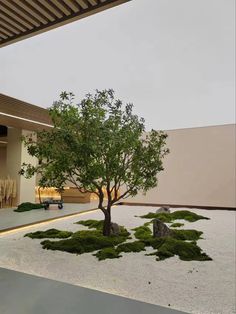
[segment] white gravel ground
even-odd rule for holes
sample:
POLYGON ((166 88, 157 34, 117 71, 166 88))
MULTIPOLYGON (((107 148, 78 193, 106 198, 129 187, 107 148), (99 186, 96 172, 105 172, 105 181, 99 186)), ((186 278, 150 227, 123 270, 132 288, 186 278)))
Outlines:
MULTIPOLYGON (((145 252, 124 254, 122 258, 102 261, 98 261, 92 254, 75 255, 58 251, 42 250, 40 240, 23 237, 25 233, 52 228, 75 231, 84 228, 73 223, 82 219, 103 219, 102 213, 96 211, 32 227, 0 235, 0 267, 6 268, 95 289, 143 301, 173 308, 192 313, 230 314, 236 313, 235 308, 235 212, 215 210, 191 210, 211 218, 211 220, 202 220, 192 223, 184 222, 186 229, 193 228, 204 232, 204 239, 197 241, 201 248, 212 257, 213 261, 200 262, 196 261, 184 262, 175 257, 166 260, 157 262, 154 256, 145 256, 145 252)), ((118 206, 113 209, 112 220, 128 228, 133 228, 148 221, 134 216, 143 214, 150 211, 156 211, 153 207, 118 206)))

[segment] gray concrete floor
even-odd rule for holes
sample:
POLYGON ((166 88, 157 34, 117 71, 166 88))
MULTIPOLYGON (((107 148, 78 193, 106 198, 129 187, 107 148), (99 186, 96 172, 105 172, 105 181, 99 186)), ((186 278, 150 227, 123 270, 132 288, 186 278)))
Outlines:
POLYGON ((56 205, 51 205, 49 210, 40 209, 24 212, 14 212, 14 208, 6 208, 0 209, 0 231, 5 229, 17 227, 18 226, 36 222, 39 221, 58 217, 62 217, 62 216, 74 213, 78 213, 87 210, 91 209, 96 208, 98 202, 93 202, 85 204, 64 204, 64 208, 60 210, 56 205))
POLYGON ((182 312, 163 307, 105 293, 98 291, 59 282, 14 271, 0 268, 0 314, 44 314, 48 313, 53 314, 134 314, 185 314, 182 312))

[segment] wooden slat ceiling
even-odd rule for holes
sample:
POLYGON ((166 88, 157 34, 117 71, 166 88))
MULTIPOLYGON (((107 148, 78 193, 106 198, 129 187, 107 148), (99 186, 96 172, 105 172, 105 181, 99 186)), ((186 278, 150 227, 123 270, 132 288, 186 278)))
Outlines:
POLYGON ((85 17, 131 0, 0 0, 0 47, 2 47, 15 42, 35 35, 63 25, 85 17))
POLYGON ((48 129, 52 123, 48 113, 48 110, 25 102, 3 94, 0 94, 0 125, 2 125, 29 130, 48 129))

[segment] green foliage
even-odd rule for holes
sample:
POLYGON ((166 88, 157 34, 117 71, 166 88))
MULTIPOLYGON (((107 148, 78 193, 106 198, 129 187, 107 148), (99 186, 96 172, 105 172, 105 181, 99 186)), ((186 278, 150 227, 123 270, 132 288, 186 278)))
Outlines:
POLYGON ((16 212, 23 212, 32 210, 36 209, 40 209, 44 208, 44 206, 40 204, 38 204, 27 202, 23 202, 25 203, 20 203, 22 204, 18 205, 17 209, 13 210, 16 212))
MULTIPOLYGON (((71 239, 56 241, 45 240, 41 242, 43 248, 46 249, 63 251, 71 253, 74 253, 81 254, 86 252, 86 250, 84 250, 80 243, 77 239, 73 238, 74 239, 71 239)), ((87 252, 90 252, 94 250, 89 249, 91 250, 87 250, 87 252)))
MULTIPOLYGON (((90 229, 95 229, 99 231, 99 234, 101 230, 103 230, 104 221, 102 220, 98 220, 91 219, 87 220, 82 220, 75 223, 78 224, 88 227, 90 229)), ((128 238, 130 234, 124 226, 119 226, 120 230, 120 232, 119 236, 123 237, 127 237, 128 238)), ((83 231, 79 231, 79 233, 81 232, 83 231)), ((75 234, 77 234, 76 232, 75 234)))
POLYGON ((175 211, 171 213, 153 213, 151 212, 145 215, 141 216, 140 217, 140 218, 153 219, 157 218, 158 219, 162 221, 162 222, 169 223, 175 220, 180 219, 185 220, 190 222, 194 222, 203 219, 207 220, 210 218, 202 216, 187 210, 181 210, 179 211, 175 211))
POLYGON ((134 234, 138 241, 126 242, 130 237, 130 233, 122 226, 120 226, 120 232, 119 236, 104 236, 102 233, 102 228, 101 221, 95 220, 86 220, 77 222, 93 230, 81 230, 74 233, 66 231, 62 231, 55 229, 51 229, 44 231, 39 231, 24 235, 33 238, 69 238, 64 240, 54 241, 46 240, 41 242, 44 249, 57 250, 71 253, 80 254, 98 251, 94 255, 100 260, 115 258, 121 257, 120 253, 137 252, 145 251, 145 247, 151 247, 156 251, 148 255, 156 255, 158 260, 162 260, 176 255, 183 260, 197 260, 202 261, 207 260, 211 260, 211 258, 202 252, 201 248, 197 245, 196 241, 201 238, 202 232, 195 230, 180 230, 172 229, 172 235, 168 237, 154 238, 149 227, 150 222, 144 224, 144 225, 134 228, 135 233, 134 234))
POLYGON ((155 253, 155 255, 159 258, 156 260, 163 260, 167 258, 172 257, 176 254, 182 260, 188 261, 192 260, 203 261, 212 260, 207 254, 203 253, 202 252, 201 248, 195 243, 197 242, 187 242, 180 240, 175 239, 171 237, 167 237, 162 245, 158 247, 158 249, 155 253))
POLYGON ((173 229, 172 231, 173 233, 173 237, 176 239, 181 240, 185 240, 196 241, 202 237, 200 236, 204 233, 203 232, 195 230, 187 230, 181 229, 183 230, 177 230, 173 229))
POLYGON ((55 229, 49 229, 45 231, 38 231, 31 233, 29 233, 25 234, 25 237, 29 237, 33 239, 36 238, 36 239, 49 238, 68 238, 74 233, 72 232, 66 231, 62 231, 55 229))
POLYGON ((169 226, 173 228, 185 226, 184 225, 183 223, 180 223, 176 222, 178 223, 173 223, 169 226))
POLYGON ((102 232, 97 230, 80 230, 82 231, 78 231, 73 234, 72 238, 78 239, 82 244, 94 244, 96 247, 101 243, 102 246, 97 248, 98 249, 104 247, 117 245, 127 240, 129 234, 128 232, 124 232, 122 233, 118 236, 112 235, 108 237, 102 235, 102 232))
POLYGON ((131 239, 130 234, 124 226, 119 226, 120 230, 119 236, 126 237, 128 239, 130 239, 130 237, 131 239))
POLYGON ((135 241, 133 242, 123 243, 119 245, 115 248, 116 247, 110 247, 99 250, 94 256, 96 256, 99 260, 103 260, 108 259, 119 258, 123 256, 119 254, 122 252, 128 253, 131 252, 138 252, 145 251, 145 245, 143 242, 139 241, 135 241))
POLYGON ((201 261, 206 260, 211 260, 211 258, 204 253, 202 253, 200 247, 197 246, 196 241, 201 238, 203 232, 195 230, 178 230, 172 229, 172 236, 166 237, 154 238, 150 229, 147 225, 147 222, 143 225, 135 228, 135 232, 134 234, 136 238, 146 246, 150 246, 158 251, 146 255, 154 255, 158 256, 158 260, 165 259, 177 255, 183 260, 197 260, 201 261), (185 242, 187 241, 193 241, 191 242, 185 242))
POLYGON ((167 238, 156 238, 152 237, 154 238, 146 239, 145 242, 146 246, 150 246, 155 249, 159 249, 159 247, 160 247, 165 243, 165 239, 167 238))
POLYGON ((200 220, 209 220, 210 218, 200 215, 197 214, 193 212, 186 210, 179 210, 181 211, 177 211, 173 212, 170 214, 173 219, 174 220, 179 219, 183 219, 190 222, 194 222, 200 220))
POLYGON ((75 238, 80 238, 95 237, 100 237, 101 233, 101 231, 99 230, 79 230, 81 231, 74 232, 72 237, 75 238))
MULTIPOLYGON (((203 232, 195 230, 187 230, 181 229, 183 230, 178 230, 172 229, 173 237, 180 240, 198 240, 202 234, 203 232)), ((133 229, 135 231, 134 235, 136 239, 147 241, 144 243, 152 243, 154 238, 153 237, 151 229, 145 224, 144 225, 137 227, 133 229)))
POLYGON ((108 237, 102 235, 102 230, 83 230, 75 232, 70 239, 58 241, 43 241, 42 244, 44 249, 58 250, 72 253, 81 254, 98 250, 109 247, 113 247, 121 243, 125 242, 128 238, 130 234, 125 228, 120 227, 121 231, 120 235, 118 236, 113 235, 108 237))
POLYGON ((171 214, 169 213, 156 213, 148 212, 150 213, 140 216, 140 218, 151 219, 156 219, 156 218, 162 221, 163 222, 168 223, 172 222, 171 214))
POLYGON ((97 257, 99 261, 107 259, 110 259, 119 258, 123 256, 118 254, 120 253, 113 247, 110 247, 102 249, 95 254, 93 255, 97 257))
MULTIPOLYGON (((111 206, 123 198, 136 195, 140 189, 145 192, 157 185, 157 174, 163 170, 163 159, 168 152, 166 145, 167 134, 161 131, 152 130, 144 135, 145 129, 144 120, 133 113, 133 104, 123 105, 121 100, 115 99, 114 90, 96 91, 94 95, 87 94, 78 105, 73 104, 73 94, 65 92, 61 93, 59 101, 55 102, 49 110, 53 125, 50 131, 37 131, 37 141, 29 137, 24 137, 24 143, 30 156, 37 158, 39 162, 36 166, 31 164, 23 164, 20 174, 30 179, 36 173, 40 175, 39 184, 42 188, 53 186, 60 189, 69 183, 75 186, 82 192, 88 192, 95 193, 99 199, 99 207, 109 219, 111 206), (104 204, 104 185, 106 188, 108 196, 108 210, 104 204), (123 193, 119 194, 121 186, 125 187, 123 193)), ((106 221, 104 230, 109 234, 106 221)))
POLYGON ((141 241, 136 241, 132 242, 129 242, 118 245, 116 249, 119 252, 126 252, 124 253, 133 252, 138 252, 145 251, 145 243, 141 241))
POLYGON ((144 224, 144 225, 137 227, 133 229, 131 229, 135 231, 134 234, 135 238, 143 240, 148 239, 151 237, 152 237, 152 232, 148 226, 144 224))
POLYGON ((102 230, 104 222, 103 220, 99 220, 101 221, 91 219, 89 220, 83 220, 76 222, 76 224, 80 224, 81 225, 86 226, 90 229, 93 229, 102 230))

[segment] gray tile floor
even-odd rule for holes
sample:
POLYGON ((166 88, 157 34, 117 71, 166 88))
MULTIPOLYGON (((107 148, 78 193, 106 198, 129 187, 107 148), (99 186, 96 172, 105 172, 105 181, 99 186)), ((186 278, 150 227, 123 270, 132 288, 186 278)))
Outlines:
POLYGON ((6 208, 0 209, 0 231, 8 228, 12 228, 18 226, 35 222, 52 218, 59 217, 70 214, 84 211, 89 209, 96 208, 98 202, 92 202, 87 204, 64 204, 64 208, 60 210, 56 205, 51 205, 49 210, 39 209, 26 212, 19 212, 21 213, 16 212, 11 208, 6 208))
POLYGON ((2 268, 0 268, 0 313, 3 314, 87 314, 170 314, 185 314, 182 312, 159 306, 133 300, 98 291, 76 286, 56 281, 30 275, 2 268))

